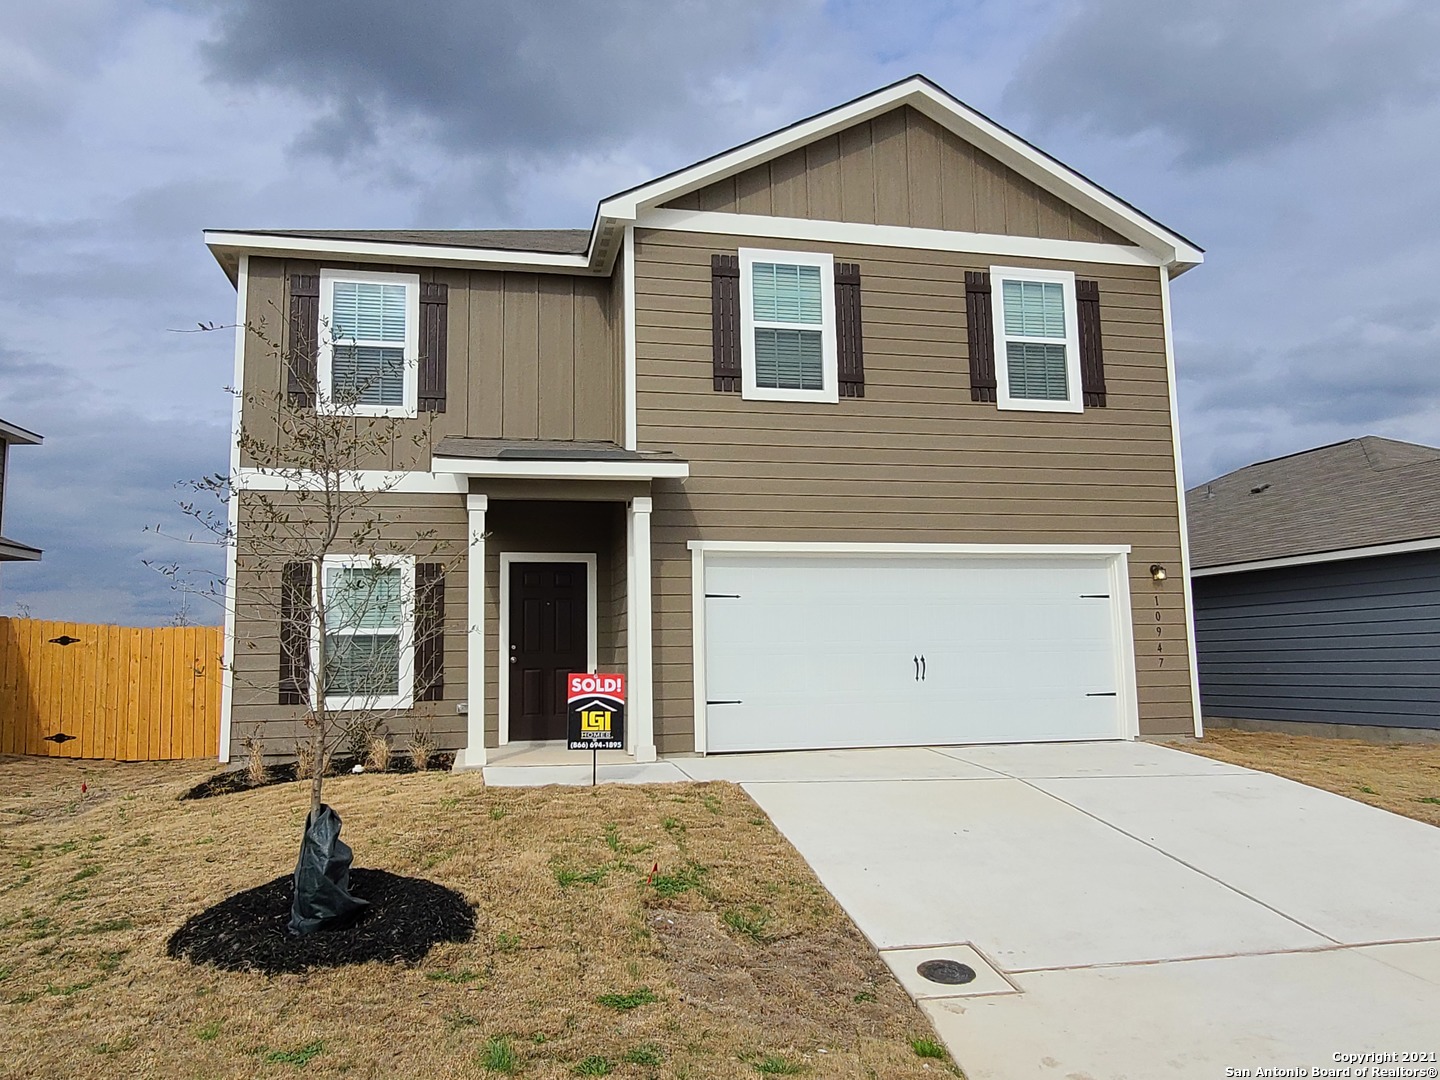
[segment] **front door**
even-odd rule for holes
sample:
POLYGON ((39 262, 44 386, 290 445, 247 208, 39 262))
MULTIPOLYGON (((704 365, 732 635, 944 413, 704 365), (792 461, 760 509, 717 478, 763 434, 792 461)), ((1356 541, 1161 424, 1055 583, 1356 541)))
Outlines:
POLYGON ((513 563, 510 567, 509 598, 509 738, 513 741, 560 740, 566 738, 567 674, 588 671, 586 564, 580 563, 513 563))

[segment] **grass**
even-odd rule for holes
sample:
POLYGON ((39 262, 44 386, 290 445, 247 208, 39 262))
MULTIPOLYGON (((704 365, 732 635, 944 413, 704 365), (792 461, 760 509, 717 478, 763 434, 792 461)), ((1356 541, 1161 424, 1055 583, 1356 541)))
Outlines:
POLYGON ((302 1047, 291 1050, 276 1050, 265 1053, 263 1059, 266 1063, 291 1065, 299 1067, 303 1067, 325 1050, 325 1043, 320 1040, 315 1040, 302 1047))
POLYGON ((648 987, 643 986, 629 992, 617 994, 613 993, 599 995, 596 999, 598 1004, 617 1011, 630 1011, 643 1005, 657 1002, 660 998, 648 987))
POLYGON ((767 1075, 796 1075, 806 1070, 805 1066, 799 1063, 793 1062, 777 1054, 769 1054, 752 1063, 756 1072, 767 1075))
POLYGON ((759 944, 764 944, 770 937, 769 925, 771 921, 771 914, 759 905, 748 905, 744 908, 729 908, 724 911, 722 917, 724 924, 737 934, 744 936, 759 944))
POLYGON ((622 1059, 625 1063, 652 1066, 657 1066, 663 1064, 665 1057, 663 1050, 657 1044, 647 1043, 632 1048, 624 1053, 622 1059))
POLYGON ((738 787, 724 784, 490 790, 476 773, 342 776, 326 782, 326 801, 338 810, 358 865, 428 878, 463 893, 477 908, 477 936, 470 943, 441 945, 415 968, 376 964, 277 978, 214 971, 165 958, 165 940, 185 918, 232 894, 291 871, 308 794, 301 785, 277 785, 206 800, 179 802, 176 796, 212 771, 202 763, 113 764, 0 757, 0 1059, 8 1076, 253 1076, 337 1080, 369 1075, 475 1080, 511 1074, 501 1043, 513 1053, 513 1075, 536 1080, 603 1074, 640 1080, 756 1077, 759 1065, 803 1068, 806 1077, 934 1078, 910 1043, 930 1025, 799 857, 738 787), (79 775, 87 775, 93 796, 71 808, 79 775), (63 904, 58 898, 78 886, 89 892, 63 904))
POLYGON ((1282 776, 1412 818, 1440 827, 1440 744, 1390 744, 1211 728, 1202 740, 1176 744, 1178 749, 1282 776))
POLYGON ((914 1052, 918 1057, 923 1058, 941 1060, 948 1060, 949 1054, 943 1045, 931 1038, 920 1037, 911 1040, 911 1045, 914 1052))
POLYGON ((615 1070, 615 1063, 602 1055, 591 1055, 578 1062, 574 1067, 573 1072, 579 1076, 608 1076, 615 1070))
POLYGON ((491 1037, 483 1046, 478 1057, 480 1066, 487 1071, 507 1075, 513 1075, 519 1072, 521 1067, 520 1058, 507 1038, 499 1037, 491 1037))

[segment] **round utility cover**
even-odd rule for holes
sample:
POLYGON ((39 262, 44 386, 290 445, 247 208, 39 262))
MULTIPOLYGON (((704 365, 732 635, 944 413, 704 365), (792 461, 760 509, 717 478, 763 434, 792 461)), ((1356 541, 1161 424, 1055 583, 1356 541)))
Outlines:
POLYGON ((962 985, 972 982, 976 977, 976 972, 968 965, 950 959, 931 959, 917 965, 917 972, 923 977, 932 982, 949 985, 962 985))

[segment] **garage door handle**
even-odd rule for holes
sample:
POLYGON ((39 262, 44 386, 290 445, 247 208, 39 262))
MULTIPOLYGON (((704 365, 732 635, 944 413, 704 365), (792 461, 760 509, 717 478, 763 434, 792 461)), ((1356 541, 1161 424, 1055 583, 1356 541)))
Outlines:
POLYGON ((741 704, 743 701, 739 699, 732 699, 728 700, 706 700, 706 706, 715 705, 741 704))
POLYGON ((1085 695, 1091 697, 1116 697, 1118 692, 1090 692, 1085 695))
POLYGON ((921 681, 924 681, 926 677, 926 658, 921 654, 920 661, 920 677, 921 681))
POLYGON ((915 668, 915 681, 920 681, 920 661, 918 656, 912 656, 912 662, 915 668))

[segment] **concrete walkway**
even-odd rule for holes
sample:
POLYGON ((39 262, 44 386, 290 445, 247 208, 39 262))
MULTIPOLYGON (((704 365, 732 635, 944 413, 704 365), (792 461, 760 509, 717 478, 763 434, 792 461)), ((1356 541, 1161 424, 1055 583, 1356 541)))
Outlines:
MULTIPOLYGON (((740 783, 794 844, 928 1014, 970 1080, 1155 1080, 1268 1074, 1435 1076, 1433 1060, 1399 1066, 1419 1071, 1347 1073, 1337 1055, 1440 1051, 1440 830, 1296 783, 1148 743, 1084 743, 974 747, 856 750, 676 758, 642 766, 618 757, 599 767, 600 782, 639 783, 721 779, 740 783), (960 986, 922 979, 917 966, 935 958, 965 964, 976 978, 960 986)), ((590 767, 556 763, 488 766, 487 785, 589 784, 590 767)))
MULTIPOLYGON (((669 759, 661 764, 694 779, 738 781, 791 840, 926 1011, 970 1080, 1144 1080, 1263 1075, 1262 1069, 1306 1069, 1289 1075, 1344 1075, 1334 1054, 1440 1050, 1440 830, 1280 778, 1146 743, 1085 744, 842 751, 669 759), (977 976, 965 985, 936 984, 916 974, 920 961, 939 958, 965 963, 977 976)), ((1362 1073, 1358 1075, 1437 1075, 1432 1072, 1362 1073)))

